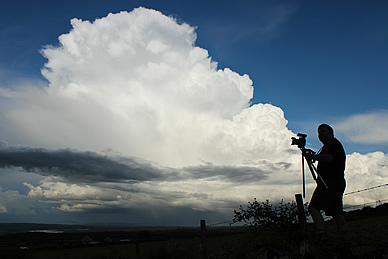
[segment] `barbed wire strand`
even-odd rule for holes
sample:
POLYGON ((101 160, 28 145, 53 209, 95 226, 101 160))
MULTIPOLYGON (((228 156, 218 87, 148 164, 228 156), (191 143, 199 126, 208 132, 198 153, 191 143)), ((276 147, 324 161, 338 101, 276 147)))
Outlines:
POLYGON ((370 190, 386 186, 388 186, 388 183, 386 184, 381 185, 368 188, 360 190, 347 193, 343 194, 345 195, 343 196, 353 194, 361 192, 370 190))
POLYGON ((221 223, 216 223, 208 225, 206 226, 208 227, 212 227, 218 225, 227 224, 225 223, 232 224, 235 222, 232 220, 228 220, 230 221, 219 222, 221 223))
POLYGON ((364 207, 368 205, 374 204, 381 203, 388 201, 388 199, 383 199, 385 200, 377 200, 373 202, 365 203, 357 205, 350 205, 344 206, 344 210, 346 209, 355 208, 363 206, 364 207))
MULTIPOLYGON (((371 187, 355 191, 343 194, 345 195, 343 196, 348 195, 358 193, 374 189, 380 188, 386 186, 388 186, 388 183, 382 185, 371 187)), ((388 201, 388 199, 384 199, 386 200, 377 200, 374 202, 366 203, 358 205, 352 205, 344 206, 344 209, 354 208, 371 204, 377 204, 378 202, 382 203, 383 202, 388 201)), ((230 221, 226 221, 212 224, 207 225, 207 227, 211 227, 228 223, 229 225, 236 223, 234 220, 228 220, 230 221)))

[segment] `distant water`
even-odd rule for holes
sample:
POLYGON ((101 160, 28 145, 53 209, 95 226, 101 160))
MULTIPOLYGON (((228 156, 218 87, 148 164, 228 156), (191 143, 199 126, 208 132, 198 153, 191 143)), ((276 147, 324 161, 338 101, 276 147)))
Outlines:
POLYGON ((36 233, 45 233, 54 234, 58 234, 65 233, 65 231, 61 230, 30 230, 27 232, 36 233))
POLYGON ((0 223, 0 235, 11 233, 21 233, 25 232, 34 233, 42 233, 57 234, 68 233, 91 232, 116 231, 145 231, 143 230, 152 231, 163 230, 186 229, 190 229, 194 227, 184 227, 162 226, 135 226, 103 225, 87 225, 65 224, 47 224, 25 223, 0 223))

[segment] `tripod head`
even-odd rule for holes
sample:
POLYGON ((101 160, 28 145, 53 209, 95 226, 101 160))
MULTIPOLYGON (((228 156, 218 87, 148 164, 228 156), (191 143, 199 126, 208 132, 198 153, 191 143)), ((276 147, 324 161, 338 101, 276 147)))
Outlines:
POLYGON ((310 159, 312 160, 314 159, 308 157, 311 157, 316 154, 316 152, 310 149, 307 149, 303 147, 302 149, 301 147, 302 154, 306 159, 310 159), (306 154, 313 155, 311 156, 306 156, 306 154))

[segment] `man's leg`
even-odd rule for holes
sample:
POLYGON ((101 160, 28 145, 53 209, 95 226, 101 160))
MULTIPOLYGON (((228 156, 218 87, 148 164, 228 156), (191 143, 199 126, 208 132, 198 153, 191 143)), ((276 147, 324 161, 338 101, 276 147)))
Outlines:
POLYGON ((338 229, 341 236, 342 236, 343 238, 346 233, 346 222, 343 214, 337 214, 333 216, 334 219, 336 223, 338 229))
POLYGON ((321 211, 314 207, 309 207, 309 211, 312 217, 316 228, 319 235, 320 234, 325 233, 324 220, 321 213, 319 212, 321 211))

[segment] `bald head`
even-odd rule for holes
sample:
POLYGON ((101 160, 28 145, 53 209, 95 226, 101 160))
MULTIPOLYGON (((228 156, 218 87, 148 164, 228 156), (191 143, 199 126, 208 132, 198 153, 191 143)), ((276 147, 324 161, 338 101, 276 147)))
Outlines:
POLYGON ((326 142, 334 137, 334 131, 332 127, 327 124, 321 124, 318 128, 318 137, 322 143, 326 143, 326 142))

